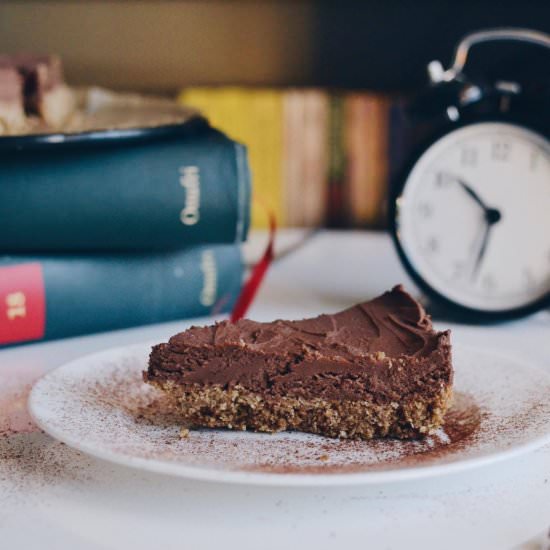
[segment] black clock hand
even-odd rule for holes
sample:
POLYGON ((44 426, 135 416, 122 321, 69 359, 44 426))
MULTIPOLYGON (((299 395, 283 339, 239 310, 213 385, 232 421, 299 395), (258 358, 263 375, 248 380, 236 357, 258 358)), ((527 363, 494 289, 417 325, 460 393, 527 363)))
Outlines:
POLYGON ((479 269, 487 248, 491 231, 491 225, 487 222, 485 230, 479 251, 476 258, 471 274, 471 279, 475 280, 479 272, 479 269))
POLYGON ((468 195, 483 209, 486 226, 481 244, 471 275, 473 280, 475 279, 479 271, 480 266, 486 251, 492 227, 495 223, 499 222, 502 216, 499 210, 488 206, 481 198, 479 195, 472 187, 459 177, 451 175, 450 177, 455 180, 468 195))
POLYGON ((490 207, 485 203, 474 189, 468 184, 457 176, 450 175, 451 178, 456 181, 467 194, 482 208, 485 213, 485 216, 489 224, 493 224, 500 220, 501 216, 500 212, 496 209, 490 207))
POLYGON ((477 193, 474 191, 472 187, 459 178, 455 178, 456 182, 463 188, 470 197, 474 199, 474 201, 478 203, 484 211, 489 210, 487 206, 477 193))
POLYGON ((483 259, 486 252, 491 232, 492 226, 501 219, 501 215, 498 210, 491 208, 487 208, 485 211, 485 224, 486 222, 485 230, 482 241, 471 275, 472 281, 476 278, 483 259))

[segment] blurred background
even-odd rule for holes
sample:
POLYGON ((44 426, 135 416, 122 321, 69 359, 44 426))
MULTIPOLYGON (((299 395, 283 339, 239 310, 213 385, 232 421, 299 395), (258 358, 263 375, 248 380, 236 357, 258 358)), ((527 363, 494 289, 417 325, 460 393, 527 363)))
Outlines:
MULTIPOLYGON (((449 106, 470 109, 469 92, 480 92, 471 107, 484 114, 486 96, 493 113, 507 117, 510 97, 496 105, 490 93, 502 79, 506 89, 521 89, 512 102, 513 109, 527 105, 529 118, 548 127, 548 51, 518 42, 481 45, 468 59, 467 80, 428 88, 426 65, 436 59, 448 68, 459 40, 475 30, 499 27, 523 27, 550 33, 550 3, 546 0, 500 1, 400 0, 339 1, 281 0, 0 0, 0 181, 0 252, 0 290, 9 312, 0 329, 0 345, 75 335, 230 311, 239 296, 243 274, 240 244, 250 236, 259 243, 244 260, 251 267, 261 256, 271 215, 281 228, 299 228, 278 234, 278 243, 297 233, 297 246, 321 227, 386 230, 390 187, 402 180, 402 169, 422 139, 436 136, 440 124, 450 124, 449 106), (540 86, 538 95, 524 94, 523 82, 530 79, 540 86), (143 124, 135 119, 152 113, 154 120, 143 124), (117 123, 105 119, 119 109, 117 123), (84 107, 76 100, 87 93, 84 107), (537 105, 530 97, 544 98, 537 105)), ((499 273, 508 273, 511 266, 499 263, 499 273)), ((434 238, 428 239, 428 249, 438 248, 434 238)), ((543 254, 538 248, 532 255, 533 263, 543 254)), ((532 235, 546 232, 535 225, 532 235)))
MULTIPOLYGON (((55 52, 63 58, 68 81, 77 84, 101 84, 114 88, 171 93, 183 86, 222 84, 277 86, 285 85, 360 88, 389 92, 411 91, 423 85, 426 64, 434 58, 448 64, 455 45, 462 36, 475 29, 497 26, 527 27, 550 32, 550 4, 543 0, 490 0, 457 2, 449 0, 379 0, 326 2, 309 0, 149 0, 3 0, 0 4, 0 50, 8 52, 25 50, 55 52)), ((515 53, 515 66, 521 66, 520 54, 515 53)), ((498 59, 492 59, 492 64, 498 65, 498 59)))
MULTIPOLYGON (((447 67, 458 39, 475 29, 500 26, 528 27, 550 32, 550 4, 544 0, 457 2, 447 0, 338 2, 266 0, 262 1, 228 0, 186 1, 108 0, 4 0, 0 5, 0 52, 26 51, 56 53, 63 61, 67 81, 72 85, 99 85, 118 90, 130 90, 180 96, 181 101, 200 108, 213 124, 249 147, 256 195, 269 205, 282 226, 384 227, 384 210, 388 186, 405 156, 400 102, 426 86, 426 63, 437 58, 447 67), (299 128, 291 128, 290 120, 300 120, 299 128)), ((532 47, 527 58, 521 46, 499 44, 497 55, 490 45, 477 50, 470 69, 473 75, 478 69, 485 79, 534 72, 547 53, 532 47)), ((265 227, 268 222, 263 208, 253 205, 253 227, 265 227)))

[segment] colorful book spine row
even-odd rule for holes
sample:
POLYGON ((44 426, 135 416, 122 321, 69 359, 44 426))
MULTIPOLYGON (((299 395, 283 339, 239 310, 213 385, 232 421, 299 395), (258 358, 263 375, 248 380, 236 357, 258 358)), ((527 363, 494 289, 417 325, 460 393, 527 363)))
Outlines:
POLYGON ((389 183, 403 156, 402 101, 381 95, 365 92, 331 92, 320 89, 278 89, 223 87, 193 87, 182 90, 179 97, 181 102, 200 109, 214 125, 248 147, 251 170, 254 178, 255 201, 252 207, 252 227, 267 226, 266 210, 274 212, 282 226, 299 226, 382 227, 385 222, 385 205, 389 183))

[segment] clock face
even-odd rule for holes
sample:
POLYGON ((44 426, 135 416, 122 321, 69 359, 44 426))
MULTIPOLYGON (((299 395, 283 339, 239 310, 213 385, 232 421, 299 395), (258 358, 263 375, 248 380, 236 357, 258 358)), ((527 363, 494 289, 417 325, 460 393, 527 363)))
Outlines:
POLYGON ((396 220, 397 238, 403 252, 418 275, 436 292, 455 303, 472 309, 490 312, 512 310, 534 303, 550 293, 550 143, 540 135, 521 127, 506 123, 479 123, 463 127, 447 134, 428 148, 418 160, 406 181, 401 195, 397 201, 396 220))

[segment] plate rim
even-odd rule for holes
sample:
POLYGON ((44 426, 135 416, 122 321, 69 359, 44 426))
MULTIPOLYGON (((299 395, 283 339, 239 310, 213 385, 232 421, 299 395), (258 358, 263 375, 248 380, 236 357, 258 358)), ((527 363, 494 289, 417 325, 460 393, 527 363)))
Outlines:
MULTIPOLYGON (((220 483, 247 485, 290 487, 308 487, 386 484, 446 476, 509 460, 537 449, 550 442, 550 424, 547 432, 524 443, 520 443, 510 448, 481 456, 435 465, 416 466, 377 471, 338 473, 295 473, 261 472, 218 469, 126 455, 107 450, 67 437, 66 433, 48 424, 37 411, 40 386, 46 379, 62 369, 69 369, 83 360, 92 361, 104 356, 144 351, 156 342, 142 343, 111 347, 92 353, 83 355, 60 365, 49 371, 36 380, 31 389, 27 404, 28 411, 34 423, 47 434, 72 448, 94 457, 125 467, 188 479, 220 483)), ((453 347, 512 360, 525 368, 537 373, 550 384, 550 374, 540 367, 515 356, 510 357, 500 352, 481 347, 455 343, 453 347)))

